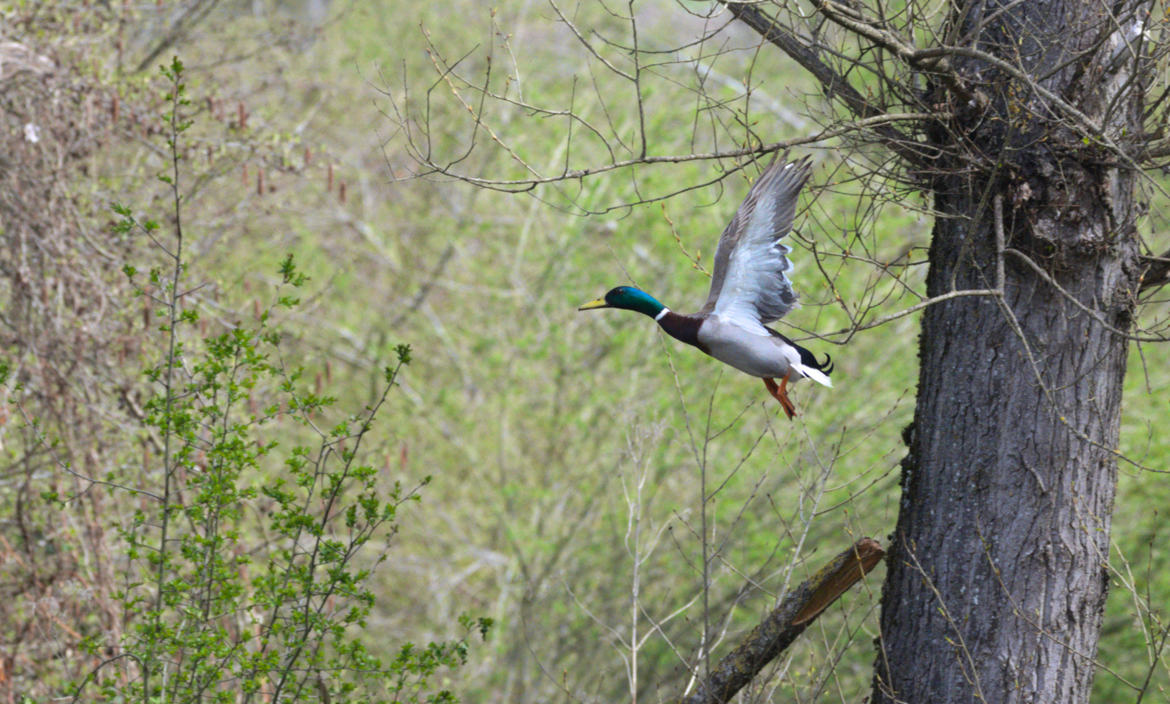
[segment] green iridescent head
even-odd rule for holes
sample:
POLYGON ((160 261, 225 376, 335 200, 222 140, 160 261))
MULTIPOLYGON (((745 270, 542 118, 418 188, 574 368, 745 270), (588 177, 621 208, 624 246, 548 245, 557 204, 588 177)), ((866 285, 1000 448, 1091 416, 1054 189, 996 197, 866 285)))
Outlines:
POLYGON ((628 286, 619 286, 606 293, 604 297, 590 302, 580 306, 578 310, 587 310, 605 308, 616 308, 636 311, 653 318, 657 317, 661 313, 665 306, 648 294, 636 288, 628 286))

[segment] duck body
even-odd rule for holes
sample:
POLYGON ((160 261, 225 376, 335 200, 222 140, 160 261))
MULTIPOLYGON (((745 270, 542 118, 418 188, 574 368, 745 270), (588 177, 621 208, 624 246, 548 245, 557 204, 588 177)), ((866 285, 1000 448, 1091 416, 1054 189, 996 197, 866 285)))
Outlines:
POLYGON ((778 332, 766 327, 767 337, 743 329, 733 321, 726 321, 718 316, 711 316, 704 321, 699 331, 699 338, 708 349, 711 356, 749 375, 761 378, 778 378, 790 376, 793 381, 803 378, 811 378, 827 386, 832 386, 829 377, 821 371, 823 365, 818 364, 810 351, 798 345, 778 332))
POLYGON ((786 275, 793 267, 786 255, 791 251, 778 240, 788 232, 794 215, 797 194, 809 176, 808 158, 794 164, 772 163, 757 180, 721 238, 716 253, 711 287, 707 302, 696 314, 677 314, 645 292, 631 286, 618 286, 603 297, 582 306, 578 309, 617 308, 636 311, 653 318, 667 334, 746 374, 763 379, 766 387, 791 419, 796 412, 786 393, 787 384, 806 377, 831 388, 831 358, 821 364, 811 352, 764 324, 780 318, 797 305, 797 298, 786 275))
POLYGON ((656 319, 661 329, 675 339, 698 348, 723 363, 753 377, 768 378, 784 377, 793 365, 800 365, 800 347, 775 330, 767 329, 771 334, 767 337, 744 330, 734 323, 717 316, 686 316, 666 309, 666 315, 656 319))
POLYGON ((669 335, 680 341, 693 346, 712 357, 749 375, 761 378, 779 378, 788 375, 791 369, 795 372, 794 380, 800 378, 813 378, 829 387, 831 383, 821 370, 824 365, 819 364, 812 353, 771 328, 762 328, 768 333, 765 337, 753 331, 746 330, 732 321, 725 320, 719 316, 681 315, 664 308, 666 314, 656 319, 660 327, 669 335))

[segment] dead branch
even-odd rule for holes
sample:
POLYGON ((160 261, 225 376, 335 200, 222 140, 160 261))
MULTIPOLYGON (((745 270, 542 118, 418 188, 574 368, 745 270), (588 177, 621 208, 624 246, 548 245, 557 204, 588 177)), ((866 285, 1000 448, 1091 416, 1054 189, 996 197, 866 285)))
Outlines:
POLYGON ((728 701, 795 640, 819 614, 878 564, 885 553, 877 541, 864 537, 835 558, 784 597, 778 607, 729 654, 721 660, 713 672, 690 694, 680 700, 681 704, 721 704, 728 701))

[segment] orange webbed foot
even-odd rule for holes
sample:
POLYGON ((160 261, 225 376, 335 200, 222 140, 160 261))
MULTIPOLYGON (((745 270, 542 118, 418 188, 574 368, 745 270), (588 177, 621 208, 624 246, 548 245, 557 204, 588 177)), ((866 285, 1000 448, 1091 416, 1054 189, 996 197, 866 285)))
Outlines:
POLYGON ((769 392, 781 405, 788 418, 791 419, 796 415, 795 410, 795 406, 787 396, 786 388, 791 372, 790 370, 782 379, 778 386, 773 378, 764 378, 763 380, 766 387, 769 392))

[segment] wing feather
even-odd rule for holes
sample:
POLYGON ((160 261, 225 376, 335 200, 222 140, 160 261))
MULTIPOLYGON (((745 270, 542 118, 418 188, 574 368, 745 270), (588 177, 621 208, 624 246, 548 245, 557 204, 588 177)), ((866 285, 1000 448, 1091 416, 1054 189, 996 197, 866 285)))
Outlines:
POLYGON ((776 159, 755 182, 721 237, 716 251, 711 287, 708 298, 700 312, 718 314, 764 334, 763 324, 777 320, 797 306, 797 296, 786 274, 794 267, 787 257, 791 249, 779 241, 790 231, 799 192, 809 178, 811 168, 809 157, 785 164, 776 159))

